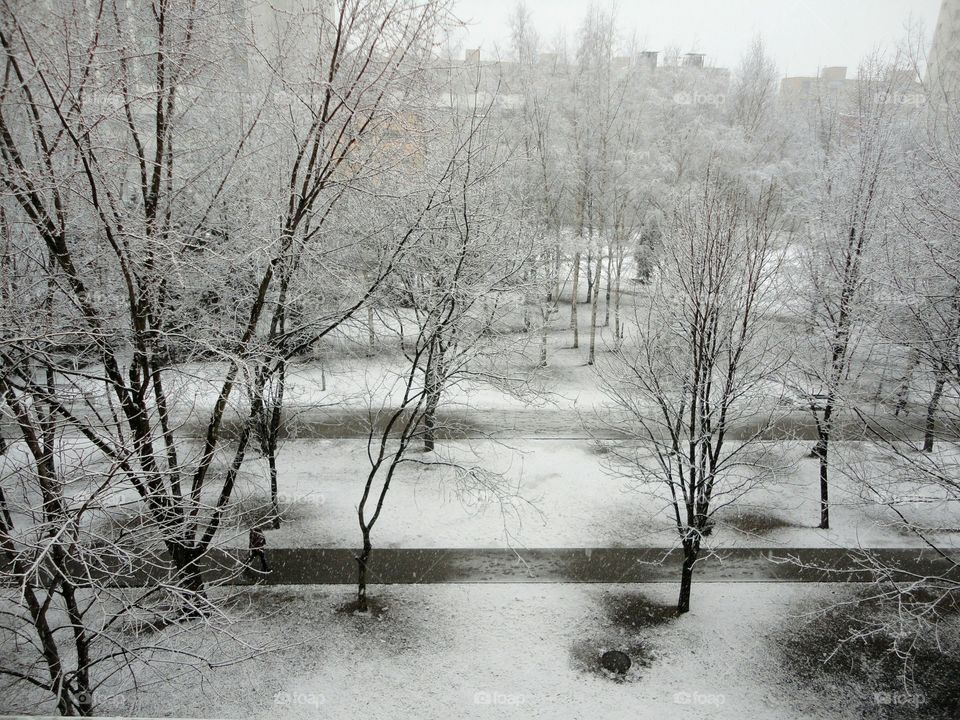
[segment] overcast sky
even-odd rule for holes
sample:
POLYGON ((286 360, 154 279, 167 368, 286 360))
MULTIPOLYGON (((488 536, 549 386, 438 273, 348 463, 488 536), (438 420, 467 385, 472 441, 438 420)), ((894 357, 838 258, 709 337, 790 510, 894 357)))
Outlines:
MULTIPOLYGON (((905 36, 908 23, 921 24, 929 43, 936 23, 940 0, 622 0, 614 5, 622 32, 635 31, 645 49, 660 50, 675 44, 683 52, 705 52, 711 64, 733 68, 755 35, 762 34, 783 75, 814 75, 819 67, 837 65, 855 68, 861 58, 878 47, 896 46, 905 36)), ((493 58, 498 45, 506 51, 509 36, 508 21, 517 0, 455 0, 457 17, 472 24, 461 40, 465 48, 481 46, 484 58, 493 58)), ((590 4, 585 0, 525 0, 543 40, 550 40, 562 31, 569 36, 575 31, 590 4)))

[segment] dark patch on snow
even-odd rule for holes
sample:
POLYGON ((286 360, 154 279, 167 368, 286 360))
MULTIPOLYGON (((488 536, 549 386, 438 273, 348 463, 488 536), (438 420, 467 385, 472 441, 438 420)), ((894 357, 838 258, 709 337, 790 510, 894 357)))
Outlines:
POLYGON ((340 614, 355 616, 362 618, 367 617, 379 620, 386 615, 389 610, 390 603, 378 596, 368 596, 366 603, 367 607, 366 610, 361 610, 358 601, 356 597, 336 607, 336 612, 340 614))
POLYGON ((860 717, 899 720, 945 720, 960 717, 960 651, 960 608, 956 597, 941 600, 928 593, 915 593, 905 600, 907 604, 933 602, 942 618, 936 639, 930 634, 898 637, 899 627, 893 609, 867 596, 865 589, 833 602, 803 607, 804 616, 785 623, 768 639, 789 679, 799 689, 812 690, 817 697, 811 700, 811 706, 822 709, 834 705, 855 710, 860 717))
POLYGON ((652 600, 642 593, 631 591, 618 592, 620 593, 606 592, 602 597, 601 603, 609 621, 618 627, 627 630, 639 630, 651 628, 664 624, 678 617, 675 605, 666 605, 652 600))
POLYGON ((798 527, 798 525, 777 515, 766 512, 746 509, 737 509, 730 512, 718 513, 715 517, 715 524, 719 527, 730 527, 742 533, 753 535, 765 535, 777 530, 788 528, 798 527))
POLYGON ((604 456, 609 455, 612 449, 611 443, 600 440, 589 444, 589 451, 596 456, 604 456))
POLYGON ((357 607, 355 588, 334 591, 313 586, 264 587, 256 589, 247 589, 236 601, 239 606, 243 596, 250 601, 246 608, 239 608, 247 616, 269 626, 275 622, 274 617, 292 619, 302 624, 304 637, 298 639, 322 638, 327 628, 335 624, 347 630, 358 656, 362 655, 372 646, 397 656, 421 652, 430 652, 442 638, 431 626, 433 606, 416 597, 412 598, 401 586, 371 586, 367 613, 360 613, 357 607))
POLYGON ((158 615, 142 617, 136 617, 126 620, 121 627, 122 632, 132 637, 141 637, 154 635, 181 621, 172 613, 168 615, 158 615))
MULTIPOLYGON (((270 498, 263 496, 251 495, 232 502, 227 506, 223 520, 223 524, 228 527, 247 529, 256 526, 265 526, 265 530, 271 530, 272 508, 270 498)), ((319 503, 313 502, 308 498, 297 502, 278 502, 281 523, 293 522, 317 517, 320 513, 319 503)))
MULTIPOLYGON (((254 590, 248 589, 237 593, 228 599, 225 604, 229 607, 237 609, 254 608, 265 613, 278 610, 302 603, 310 599, 310 594, 301 586, 289 585, 291 586, 271 586, 254 590)), ((322 602, 322 600, 314 600, 314 602, 322 602)))
MULTIPOLYGON (((284 422, 279 429, 279 437, 283 439, 324 439, 367 438, 371 430, 371 418, 366 409, 335 407, 324 407, 301 413, 295 422, 284 422)), ((471 410, 459 410, 448 408, 438 413, 439 422, 436 431, 437 438, 441 440, 482 436, 482 427, 477 418, 477 414, 471 410)), ((233 416, 224 419, 221 432, 224 437, 232 440, 238 437, 246 418, 233 416)), ((396 408, 384 408, 373 417, 373 431, 376 436, 385 431, 396 408)), ((193 422, 180 427, 182 432, 201 439, 204 435, 205 427, 193 422)), ((409 413, 400 412, 401 420, 393 424, 394 428, 403 427, 409 413)))
POLYGON ((571 647, 571 665, 575 670, 607 679, 618 683, 635 682, 641 678, 643 669, 649 667, 655 658, 649 643, 636 637, 621 639, 610 633, 600 638, 576 641, 571 647), (605 654, 612 651, 623 653, 630 659, 631 665, 625 673, 612 672, 603 666, 601 659, 605 654))
POLYGON ((194 608, 180 605, 171 605, 164 603, 159 603, 151 608, 143 608, 139 611, 131 614, 122 620, 119 627, 121 632, 133 638, 138 638, 158 635, 171 627, 194 623, 205 623, 209 618, 194 608))
POLYGON ((575 642, 571 648, 571 662, 574 669, 618 682, 634 682, 642 678, 642 670, 650 666, 655 659, 654 646, 651 636, 655 628, 669 622, 677 617, 675 606, 655 602, 642 593, 633 591, 604 592, 600 599, 602 618, 591 629, 589 636, 575 642), (630 667, 620 674, 605 667, 602 658, 607 653, 623 653, 630 659, 630 667))

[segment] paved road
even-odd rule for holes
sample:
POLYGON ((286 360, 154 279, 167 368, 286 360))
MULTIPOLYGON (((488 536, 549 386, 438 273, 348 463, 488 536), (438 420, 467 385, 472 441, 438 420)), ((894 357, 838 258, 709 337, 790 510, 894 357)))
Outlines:
MULTIPOLYGON (((639 583, 676 582, 682 558, 679 551, 660 548, 541 548, 516 551, 501 549, 375 549, 369 565, 369 581, 374 584, 457 583, 639 583)), ((865 582, 871 577, 847 549, 740 548, 723 550, 698 562, 695 568, 697 582, 865 582)), ((266 575, 236 572, 240 552, 212 551, 207 563, 207 578, 231 584, 258 582, 271 585, 352 584, 356 579, 355 550, 314 548, 310 549, 269 549, 268 556, 272 572, 266 575)), ((960 582, 960 571, 929 549, 880 549, 871 551, 880 562, 905 572, 928 575, 954 572, 960 582)), ((122 585, 143 585, 143 576, 127 576, 122 585)), ((960 551, 953 556, 960 563, 960 551)))
MULTIPOLYGON (((442 439, 611 439, 623 438, 621 428, 627 427, 613 412, 605 411, 541 408, 520 409, 500 408, 473 409, 453 407, 438 411, 437 435, 442 439)), ((302 407, 287 404, 285 411, 286 420, 280 431, 284 437, 310 439, 367 439, 370 426, 370 418, 366 409, 302 407)), ((762 438, 768 440, 790 440, 815 441, 817 437, 815 423, 809 411, 795 409, 778 417, 770 428, 765 421, 740 420, 729 429, 727 437, 737 440, 755 436, 763 427, 762 438)), ((874 430, 881 426, 895 438, 921 439, 924 433, 922 418, 916 414, 908 418, 884 416, 871 420, 874 430)), ((860 440, 871 436, 859 418, 848 416, 835 419, 834 440, 860 440)), ((193 417, 174 421, 176 435, 181 438, 200 438, 205 436, 207 415, 200 419, 193 417)), ((960 423, 940 423, 936 435, 946 440, 960 440, 960 423)), ((237 436, 243 419, 234 415, 225 418, 223 430, 226 437, 237 436)), ((17 429, 0 420, 0 434, 10 438, 19 437, 17 429)), ((390 411, 384 409, 375 423, 378 432, 382 431, 390 411)), ((75 411, 80 418, 88 415, 82 407, 75 411)), ((77 430, 67 427, 65 433, 76 434, 77 430)))
MULTIPOLYGON (((469 438, 524 439, 580 439, 584 438, 613 439, 622 437, 620 428, 626 426, 613 414, 544 408, 536 409, 485 408, 475 411, 453 408, 439 411, 437 435, 442 438, 455 439, 469 438)), ((332 439, 341 438, 364 438, 368 436, 370 420, 365 410, 345 408, 328 408, 324 409, 288 407, 288 416, 292 419, 281 429, 288 437, 332 439)), ((763 428, 762 437, 768 440, 796 440, 813 441, 817 439, 815 422, 809 412, 796 410, 777 418, 773 426, 766 428, 767 422, 742 420, 733 426, 728 434, 731 439, 743 439, 754 436, 763 428)), ((924 437, 920 418, 880 418, 884 428, 895 437, 918 439, 924 437)), ((834 440, 859 440, 868 435, 863 422, 853 416, 835 421, 834 440)), ((940 437, 953 439, 960 438, 960 424, 938 427, 940 437)), ((180 430, 186 436, 202 436, 202 427, 186 424, 180 430)), ((229 419, 224 426, 227 434, 238 432, 238 419, 229 419)))

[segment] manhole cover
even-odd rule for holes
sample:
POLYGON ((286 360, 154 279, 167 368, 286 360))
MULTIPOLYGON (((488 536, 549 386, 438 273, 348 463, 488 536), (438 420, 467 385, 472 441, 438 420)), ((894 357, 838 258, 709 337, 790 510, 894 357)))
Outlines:
POLYGON ((625 674, 631 666, 631 661, 629 656, 621 651, 611 650, 602 654, 600 658, 600 663, 603 668, 611 672, 621 675, 625 674))

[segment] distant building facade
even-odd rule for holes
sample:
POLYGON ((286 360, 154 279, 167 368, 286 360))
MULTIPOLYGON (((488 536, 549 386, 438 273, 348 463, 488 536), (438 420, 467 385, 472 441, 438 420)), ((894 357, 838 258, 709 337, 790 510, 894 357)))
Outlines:
MULTIPOLYGON (((848 77, 847 68, 842 66, 824 67, 818 76, 812 77, 800 76, 783 78, 780 87, 780 100, 789 105, 802 106, 828 102, 843 110, 851 111, 856 103, 860 89, 860 80, 856 77, 848 77)), ((926 103, 926 96, 914 70, 896 69, 887 69, 883 78, 874 78, 872 87, 864 88, 872 93, 872 98, 879 102, 907 105, 917 105, 926 103)))
POLYGON ((955 96, 960 88, 960 0, 942 0, 941 6, 929 57, 927 72, 927 83, 936 94, 944 93, 955 96))
POLYGON ((847 79, 847 68, 840 66, 824 67, 818 76, 798 76, 782 78, 780 89, 781 99, 787 102, 804 103, 817 101, 825 97, 838 97, 855 92, 857 79, 847 79))

